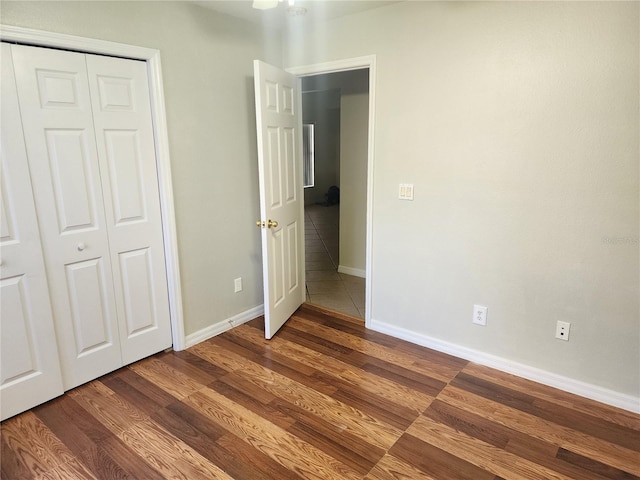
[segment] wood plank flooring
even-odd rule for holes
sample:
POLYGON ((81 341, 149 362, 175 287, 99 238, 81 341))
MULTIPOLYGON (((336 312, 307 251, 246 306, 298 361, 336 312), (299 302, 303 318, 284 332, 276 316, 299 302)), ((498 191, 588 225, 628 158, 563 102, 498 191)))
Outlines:
POLYGON ((66 393, 62 397, 1 423, 1 479, 168 479, 380 479, 640 479, 640 416, 585 399, 364 329, 360 320, 303 306, 272 340, 264 341, 262 319, 257 319, 184 351, 158 354, 66 393))

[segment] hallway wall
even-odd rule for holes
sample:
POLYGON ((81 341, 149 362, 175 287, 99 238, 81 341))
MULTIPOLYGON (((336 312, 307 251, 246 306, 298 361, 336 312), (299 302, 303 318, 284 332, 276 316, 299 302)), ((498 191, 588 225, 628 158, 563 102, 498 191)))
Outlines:
POLYGON ((340 171, 340 186, 341 192, 340 215, 340 263, 337 271, 364 277, 366 272, 366 232, 367 210, 367 193, 368 133, 369 97, 368 93, 341 95, 340 124, 340 150, 341 154, 340 171))

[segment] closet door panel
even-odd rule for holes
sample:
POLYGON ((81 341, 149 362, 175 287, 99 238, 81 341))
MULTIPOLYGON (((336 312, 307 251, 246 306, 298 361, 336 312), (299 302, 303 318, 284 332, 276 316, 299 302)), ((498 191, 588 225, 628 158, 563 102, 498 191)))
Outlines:
POLYGON ((0 271, 0 409, 2 420, 42 403, 63 393, 63 388, 49 294, 27 161, 10 48, 8 44, 3 43, 1 47, 1 74, 0 153, 0 271))
POLYGON ((52 300, 65 389, 72 388, 122 366, 112 270, 102 192, 85 58, 83 54, 24 46, 11 46, 13 57, 29 165, 32 173, 32 179, 52 300))
POLYGON ((113 225, 121 226, 135 222, 148 222, 147 207, 144 196, 143 184, 141 176, 142 172, 142 162, 140 148, 140 139, 138 133, 133 131, 104 130, 104 151, 106 163, 108 169, 113 207, 113 225))
POLYGON ((153 285, 152 256, 148 248, 119 253, 122 288, 124 294, 125 323, 126 337, 128 338, 146 333, 155 328, 158 315, 156 308, 157 302, 153 285))
POLYGON ((116 301, 120 323, 120 336, 124 363, 130 363, 171 346, 171 337, 168 296, 155 150, 146 64, 142 62, 92 55, 87 55, 87 64, 93 107, 97 146, 99 159, 114 277, 116 301))
POLYGON ((87 130, 63 129, 46 129, 45 134, 45 140, 49 158, 49 164, 52 176, 51 180, 55 203, 55 209, 58 222, 58 231, 63 235, 68 232, 81 230, 98 230, 96 223, 96 197, 101 194, 95 191, 95 185, 91 181, 91 161, 90 150, 91 140, 88 136, 87 130))
POLYGON ((102 258, 96 258, 66 265, 65 269, 71 313, 71 323, 76 344, 75 349, 79 358, 88 355, 94 352, 111 346, 113 334, 110 330, 109 320, 112 315, 108 300, 107 287, 109 281, 105 276, 105 270, 102 258))
POLYGON ((2 340, 1 344, 2 350, 2 383, 6 384, 8 380, 15 379, 38 370, 34 361, 34 344, 31 324, 33 320, 30 310, 29 297, 29 288, 25 284, 25 274, 0 279, 0 295, 2 295, 2 314, 6 319, 2 326, 2 340))

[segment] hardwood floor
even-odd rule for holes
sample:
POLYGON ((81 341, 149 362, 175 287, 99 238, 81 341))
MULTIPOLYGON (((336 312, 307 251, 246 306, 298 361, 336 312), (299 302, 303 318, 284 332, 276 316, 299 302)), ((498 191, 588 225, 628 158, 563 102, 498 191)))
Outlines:
POLYGON ((262 319, 255 320, 181 352, 161 353, 73 390, 58 399, 1 423, 1 479, 116 479, 211 478, 264 479, 314 478, 319 479, 631 479, 640 477, 640 416, 629 413, 364 329, 362 322, 339 315, 332 316, 304 306, 270 342, 263 339, 262 319))

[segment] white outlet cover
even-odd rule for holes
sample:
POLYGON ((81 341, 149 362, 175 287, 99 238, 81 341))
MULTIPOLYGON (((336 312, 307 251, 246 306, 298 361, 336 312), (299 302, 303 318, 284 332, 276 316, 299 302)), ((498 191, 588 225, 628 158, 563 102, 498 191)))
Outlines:
POLYGON ((472 323, 483 326, 486 326, 487 320, 487 313, 488 309, 486 306, 478 305, 474 305, 472 323))
POLYGON ((569 341, 569 337, 570 329, 571 324, 569 322, 559 321, 558 320, 556 327, 556 332, 555 337, 558 339, 565 341, 569 341))

